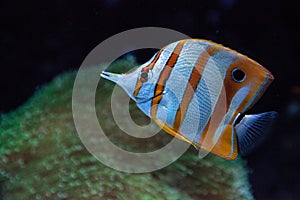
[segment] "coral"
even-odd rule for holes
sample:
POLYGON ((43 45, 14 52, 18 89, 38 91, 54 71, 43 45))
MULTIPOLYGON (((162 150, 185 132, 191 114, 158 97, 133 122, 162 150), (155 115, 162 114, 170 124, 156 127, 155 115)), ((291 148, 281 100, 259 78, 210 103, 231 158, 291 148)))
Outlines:
MULTIPOLYGON (((200 160, 195 150, 191 148, 175 162, 160 170, 149 173, 135 174, 117 171, 102 164, 86 150, 76 132, 72 115, 72 89, 76 73, 72 71, 60 75, 48 84, 42 87, 23 105, 13 112, 1 115, 0 122, 0 190, 2 199, 140 199, 144 200, 153 199, 252 199, 248 178, 248 172, 245 161, 239 158, 233 161, 227 161, 211 155, 200 160)), ((128 150, 145 152, 163 145, 173 138, 164 132, 148 139, 146 146, 143 140, 135 139, 128 136, 124 138, 114 123, 108 108, 110 97, 109 93, 115 85, 102 79, 97 88, 103 92, 97 92, 96 101, 96 107, 100 119, 102 114, 106 120, 101 121, 110 139, 116 144, 128 150)), ((113 63, 112 69, 117 69, 136 65, 134 58, 130 58, 113 63)), ((131 111, 135 116, 139 116, 137 122, 142 123, 148 119, 131 103, 131 111)))

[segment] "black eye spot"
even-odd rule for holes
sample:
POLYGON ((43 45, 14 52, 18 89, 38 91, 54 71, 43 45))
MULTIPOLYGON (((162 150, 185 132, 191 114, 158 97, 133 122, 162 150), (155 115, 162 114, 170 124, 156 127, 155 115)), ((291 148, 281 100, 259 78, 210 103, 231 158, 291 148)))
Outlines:
POLYGON ((233 69, 231 73, 232 77, 235 82, 243 82, 245 80, 246 76, 246 74, 241 70, 237 68, 236 68, 234 69, 233 69))

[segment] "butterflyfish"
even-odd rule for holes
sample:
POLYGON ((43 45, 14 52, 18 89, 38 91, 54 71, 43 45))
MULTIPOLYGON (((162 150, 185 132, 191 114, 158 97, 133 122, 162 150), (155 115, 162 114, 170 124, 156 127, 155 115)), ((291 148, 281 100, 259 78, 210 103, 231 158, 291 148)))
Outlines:
POLYGON ((244 115, 260 98, 274 79, 273 75, 261 65, 248 57, 214 42, 198 39, 186 39, 169 44, 161 49, 147 62, 124 74, 119 74, 103 71, 100 76, 114 82, 123 88, 130 97, 144 113, 152 119, 166 132, 180 139, 193 145, 199 150, 212 153, 228 160, 235 159, 239 153, 246 155, 251 152, 264 137, 272 125, 278 113, 271 111, 259 114, 244 115))

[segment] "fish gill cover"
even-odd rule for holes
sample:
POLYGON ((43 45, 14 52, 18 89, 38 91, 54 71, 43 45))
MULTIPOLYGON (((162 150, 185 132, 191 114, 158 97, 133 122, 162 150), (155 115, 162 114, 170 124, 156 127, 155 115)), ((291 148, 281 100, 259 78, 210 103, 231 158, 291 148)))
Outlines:
MULTIPOLYGON (((0 121, 0 193, 2 199, 253 199, 248 179, 248 172, 245 161, 240 158, 233 161, 228 161, 212 155, 199 159, 195 150, 191 148, 174 163, 160 170, 150 173, 134 174, 117 171, 104 165, 91 155, 85 148, 77 135, 72 116, 72 89, 76 74, 72 71, 58 76, 53 81, 39 89, 30 100, 13 112, 1 116, 0 121)), ((109 109, 109 91, 113 89, 114 84, 101 80, 98 86, 104 91, 96 95, 98 117, 102 119, 101 124, 106 131, 109 138, 116 144, 122 148, 133 151, 149 151, 149 147, 131 137, 124 137, 120 130, 115 128, 109 109)), ((152 137, 146 142, 151 147, 156 148, 170 140, 171 136, 167 134, 160 134, 159 137, 152 137)), ((117 68, 127 66, 132 67, 138 65, 132 57, 115 62, 112 68, 117 68)), ((133 105, 131 109, 132 115, 141 116, 140 111, 133 105)))

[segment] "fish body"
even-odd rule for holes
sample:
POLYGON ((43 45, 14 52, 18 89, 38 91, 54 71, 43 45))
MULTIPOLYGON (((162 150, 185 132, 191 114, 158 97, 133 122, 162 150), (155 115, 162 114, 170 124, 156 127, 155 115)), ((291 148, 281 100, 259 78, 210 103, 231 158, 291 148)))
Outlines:
POLYGON ((253 60, 237 52, 218 44, 209 41, 197 39, 187 39, 178 41, 165 46, 152 57, 148 62, 125 74, 116 74, 108 72, 102 72, 101 76, 120 85, 135 102, 140 109, 167 132, 176 137, 193 145, 197 148, 212 153, 229 160, 236 158, 238 151, 244 154, 249 153, 264 136, 266 131, 270 127, 276 116, 276 112, 268 112, 256 115, 244 115, 257 101, 262 95, 274 79, 273 75, 265 68, 253 60))

